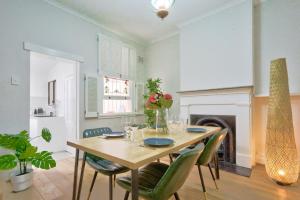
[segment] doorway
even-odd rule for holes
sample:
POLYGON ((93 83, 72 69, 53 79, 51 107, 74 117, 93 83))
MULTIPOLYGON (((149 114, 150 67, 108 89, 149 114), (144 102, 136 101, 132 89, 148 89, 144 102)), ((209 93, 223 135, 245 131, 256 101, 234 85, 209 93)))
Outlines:
POLYGON ((78 139, 79 125, 79 118, 78 114, 79 104, 78 92, 79 88, 79 62, 75 60, 67 59, 63 57, 30 51, 30 137, 37 137, 41 132, 42 128, 48 128, 52 135, 52 140, 48 143, 41 139, 37 139, 31 142, 42 151, 47 150, 62 156, 65 151, 74 155, 74 150, 66 145, 67 140, 71 140, 78 139))

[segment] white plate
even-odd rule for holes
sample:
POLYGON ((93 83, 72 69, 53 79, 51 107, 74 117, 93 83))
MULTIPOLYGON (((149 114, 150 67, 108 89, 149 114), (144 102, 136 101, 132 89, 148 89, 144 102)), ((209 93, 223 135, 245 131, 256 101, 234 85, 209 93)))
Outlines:
POLYGON ((121 137, 125 136, 125 133, 121 132, 123 133, 115 133, 107 134, 103 134, 104 137, 109 138, 114 138, 121 137))

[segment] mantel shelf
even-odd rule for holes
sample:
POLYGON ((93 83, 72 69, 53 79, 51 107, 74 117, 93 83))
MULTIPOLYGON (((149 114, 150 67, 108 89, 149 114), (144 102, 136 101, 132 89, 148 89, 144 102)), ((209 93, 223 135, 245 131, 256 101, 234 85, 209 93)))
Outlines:
POLYGON ((230 94, 245 93, 252 94, 253 92, 253 86, 241 86, 239 87, 221 88, 210 89, 202 90, 197 90, 181 91, 177 92, 178 94, 183 96, 188 95, 207 95, 224 94, 230 94))

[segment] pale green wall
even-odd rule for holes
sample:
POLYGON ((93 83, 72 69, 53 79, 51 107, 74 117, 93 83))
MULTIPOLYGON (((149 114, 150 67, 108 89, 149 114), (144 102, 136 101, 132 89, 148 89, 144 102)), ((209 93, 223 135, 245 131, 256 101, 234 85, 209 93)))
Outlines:
POLYGON ((162 86, 163 90, 172 94, 174 98, 174 103, 171 110, 171 115, 179 115, 179 97, 177 93, 175 93, 179 91, 179 83, 180 85, 179 76, 179 34, 169 38, 151 45, 147 48, 145 52, 146 62, 146 74, 147 78, 161 78, 163 83, 162 86))
MULTIPOLYGON (((72 15, 41 0, 0 0, 0 24, 1 28, 0 33, 0 86, 1 90, 0 107, 0 132, 15 133, 20 130, 29 129, 29 90, 30 88, 29 83, 30 79, 29 74, 29 53, 23 49, 23 41, 28 42, 72 54, 82 56, 85 61, 81 64, 80 81, 80 88, 79 92, 80 98, 80 128, 81 132, 85 129, 94 127, 109 126, 116 130, 121 128, 120 119, 96 119, 88 120, 84 118, 84 73, 97 74, 97 34, 100 32, 122 40, 127 43, 136 48, 138 56, 144 56, 144 46, 135 42, 121 38, 114 34, 105 30, 99 26, 88 22, 76 16, 72 15), (10 85, 10 79, 11 75, 17 76, 20 81, 20 85, 16 86, 10 85)), ((143 69, 144 65, 138 64, 138 69, 143 69)))

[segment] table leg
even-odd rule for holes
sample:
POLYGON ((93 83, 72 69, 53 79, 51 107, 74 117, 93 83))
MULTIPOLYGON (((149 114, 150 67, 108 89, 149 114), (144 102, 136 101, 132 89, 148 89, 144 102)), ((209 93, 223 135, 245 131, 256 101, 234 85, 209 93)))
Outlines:
POLYGON ((86 159, 86 153, 84 153, 82 163, 81 171, 80 176, 78 189, 77 200, 80 200, 81 191, 83 179, 85 167, 86 159))
POLYGON ((132 200, 138 200, 138 169, 133 169, 132 171, 131 169, 132 181, 132 200))
POLYGON ((77 183, 78 167, 79 155, 79 149, 76 149, 75 159, 74 174, 73 185, 73 189, 72 200, 76 200, 76 197, 77 183))

